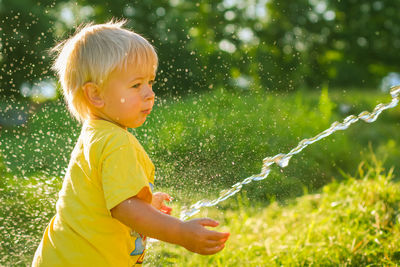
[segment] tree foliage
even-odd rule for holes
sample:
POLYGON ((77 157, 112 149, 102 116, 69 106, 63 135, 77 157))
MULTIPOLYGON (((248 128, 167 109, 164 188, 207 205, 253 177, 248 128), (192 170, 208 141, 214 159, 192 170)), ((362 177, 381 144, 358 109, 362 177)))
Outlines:
POLYGON ((49 70, 51 59, 47 51, 60 40, 70 35, 79 24, 91 21, 100 23, 113 19, 128 19, 128 26, 149 39, 156 46, 160 59, 157 90, 159 94, 167 93, 180 95, 195 91, 207 90, 217 87, 272 90, 291 90, 301 87, 316 87, 321 85, 374 87, 390 71, 400 72, 400 18, 397 13, 400 8, 400 2, 391 0, 301 0, 297 1, 283 0, 254 0, 250 1, 228 0, 205 1, 119 0, 110 1, 90 0, 64 1, 0 0, 0 95, 19 97, 21 86, 27 82, 32 85, 54 76, 49 70))

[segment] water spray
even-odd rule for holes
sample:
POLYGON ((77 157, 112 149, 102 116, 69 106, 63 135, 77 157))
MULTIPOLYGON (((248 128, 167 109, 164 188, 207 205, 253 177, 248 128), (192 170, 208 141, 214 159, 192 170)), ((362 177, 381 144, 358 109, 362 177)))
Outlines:
POLYGON ((308 146, 326 137, 339 130, 345 130, 360 119, 368 123, 373 123, 384 110, 393 108, 398 105, 400 98, 400 84, 391 88, 390 92, 392 99, 391 103, 383 104, 381 103, 376 106, 372 112, 364 111, 358 114, 358 116, 352 115, 347 117, 341 122, 334 121, 330 127, 317 135, 311 138, 301 140, 296 147, 291 150, 286 154, 278 154, 272 157, 268 157, 263 160, 263 166, 260 174, 255 175, 248 177, 241 181, 231 186, 231 188, 220 191, 219 197, 213 200, 201 200, 192 205, 187 209, 182 209, 180 216, 181 220, 186 220, 199 212, 201 208, 214 206, 223 201, 231 197, 240 191, 244 185, 251 183, 253 181, 258 181, 266 179, 270 173, 272 164, 276 164, 282 168, 287 167, 292 156, 299 153, 308 146))

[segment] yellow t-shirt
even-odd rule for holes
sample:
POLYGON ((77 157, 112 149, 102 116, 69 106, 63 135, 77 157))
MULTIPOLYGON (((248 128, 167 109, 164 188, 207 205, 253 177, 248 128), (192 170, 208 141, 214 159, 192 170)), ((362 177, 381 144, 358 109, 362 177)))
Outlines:
POLYGON ((142 263, 144 255, 145 237, 135 232, 111 216, 110 210, 123 201, 138 194, 142 189, 146 188, 145 201, 151 203, 152 193, 152 188, 154 181, 154 165, 136 138, 126 130, 104 120, 90 120, 83 125, 81 134, 73 151, 57 204, 57 212, 46 229, 33 261, 33 266, 129 266, 142 263))

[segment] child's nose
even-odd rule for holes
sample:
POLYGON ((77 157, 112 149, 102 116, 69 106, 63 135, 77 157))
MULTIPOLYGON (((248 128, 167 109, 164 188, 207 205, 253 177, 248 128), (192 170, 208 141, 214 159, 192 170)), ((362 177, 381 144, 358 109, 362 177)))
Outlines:
POLYGON ((146 100, 154 100, 155 96, 155 94, 152 88, 152 86, 147 85, 145 90, 145 94, 144 96, 146 100))

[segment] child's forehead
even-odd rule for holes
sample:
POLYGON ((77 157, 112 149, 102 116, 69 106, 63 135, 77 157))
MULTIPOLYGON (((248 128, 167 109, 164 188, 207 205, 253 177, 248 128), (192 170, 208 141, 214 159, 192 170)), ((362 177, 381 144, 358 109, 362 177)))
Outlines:
POLYGON ((134 65, 134 64, 128 68, 130 73, 136 76, 146 77, 151 76, 155 76, 156 71, 156 67, 143 65, 134 65))
POLYGON ((156 71, 157 67, 155 65, 147 64, 137 64, 131 63, 124 67, 119 70, 125 74, 125 75, 130 76, 133 78, 140 78, 138 77, 144 78, 149 77, 153 77, 156 75, 156 71))

